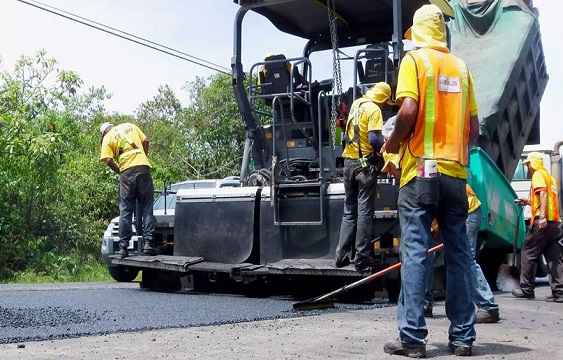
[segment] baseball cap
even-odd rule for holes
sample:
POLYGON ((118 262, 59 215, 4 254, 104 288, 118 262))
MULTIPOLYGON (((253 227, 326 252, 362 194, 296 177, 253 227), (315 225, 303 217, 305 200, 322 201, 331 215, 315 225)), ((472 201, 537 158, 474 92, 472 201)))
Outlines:
POLYGON ((391 89, 389 85, 385 82, 378 82, 368 91, 365 96, 370 99, 377 103, 385 103, 390 105, 394 105, 394 103, 391 99, 391 89))

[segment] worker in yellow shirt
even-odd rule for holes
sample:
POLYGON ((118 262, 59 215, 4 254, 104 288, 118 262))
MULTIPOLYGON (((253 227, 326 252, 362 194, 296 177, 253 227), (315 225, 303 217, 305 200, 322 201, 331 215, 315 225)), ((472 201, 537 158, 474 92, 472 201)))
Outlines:
POLYGON ((535 299, 534 287, 535 267, 539 258, 543 254, 548 264, 552 294, 545 301, 563 303, 563 269, 562 248, 558 242, 560 238, 559 233, 560 217, 557 184, 555 180, 544 167, 542 154, 537 152, 530 152, 523 163, 532 175, 530 194, 529 199, 522 198, 516 199, 516 203, 523 206, 530 205, 532 215, 524 243, 521 250, 521 265, 520 288, 513 290, 512 295, 519 298, 535 299))
POLYGON ((105 162, 119 177, 119 208, 120 212, 119 223, 119 255, 123 258, 128 256, 128 245, 133 233, 132 228, 132 218, 136 204, 140 207, 139 211, 142 223, 142 237, 144 241, 144 253, 148 255, 155 255, 160 252, 154 241, 153 235, 156 224, 156 220, 153 214, 154 188, 150 171, 151 167, 147 156, 149 149, 149 140, 145 135, 135 124, 125 123, 116 126, 106 121, 100 128, 102 141, 100 161, 105 162))
POLYGON ((335 267, 343 267, 349 264, 353 244, 356 251, 354 259, 354 264, 357 271, 367 271, 381 264, 370 256, 371 246, 371 232, 375 201, 375 188, 377 184, 377 176, 381 169, 383 159, 379 152, 384 142, 381 133, 383 122, 381 107, 386 103, 390 104, 391 90, 389 85, 384 82, 378 82, 365 95, 352 103, 346 127, 345 138, 346 144, 343 152, 344 164, 343 172, 345 196, 343 216, 340 231, 340 236, 335 255, 335 267))
POLYGON ((397 103, 401 106, 391 135, 386 140, 386 152, 401 154, 401 176, 398 200, 398 208, 401 231, 400 257, 402 262, 401 273, 401 290, 397 309, 398 339, 386 342, 383 349, 386 353, 411 357, 426 357, 426 340, 428 329, 423 315, 427 254, 432 237, 430 231, 433 219, 437 219, 443 239, 446 268, 446 313, 451 323, 448 337, 450 350, 457 356, 470 356, 476 335, 474 325, 476 318, 472 300, 473 284, 470 268, 473 257, 467 239, 465 223, 468 211, 468 204, 464 189, 466 184, 469 145, 478 140, 479 128, 472 76, 464 61, 449 52, 444 15, 436 5, 428 4, 421 7, 414 14, 412 27, 406 32, 405 37, 411 40, 416 49, 407 53, 401 62, 396 93, 397 103))

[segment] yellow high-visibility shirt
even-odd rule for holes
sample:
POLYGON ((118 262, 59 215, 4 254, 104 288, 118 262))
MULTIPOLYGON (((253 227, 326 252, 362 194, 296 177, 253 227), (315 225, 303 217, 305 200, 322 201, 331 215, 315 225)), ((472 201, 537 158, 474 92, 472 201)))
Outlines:
MULTIPOLYGON (((419 102, 418 77, 414 59, 410 56, 405 56, 402 60, 400 67, 396 95, 397 103, 400 105, 405 97, 409 97, 419 102)), ((401 156, 401 177, 400 186, 402 187, 412 180, 418 173, 418 158, 412 155, 410 151, 402 143, 400 152, 401 156)), ((438 172, 451 176, 467 179, 467 171, 463 165, 457 162, 437 159, 438 172)), ((473 79, 469 74, 469 94, 470 99, 469 103, 470 111, 472 117, 478 113, 478 109, 473 90, 473 79)))
POLYGON ((369 143, 368 132, 371 131, 381 130, 383 126, 382 114, 380 108, 371 100, 362 97, 354 101, 350 110, 347 125, 347 134, 350 140, 354 137, 354 117, 357 112, 359 129, 358 142, 353 142, 346 145, 342 155, 346 158, 357 159, 359 156, 358 143, 361 145, 362 157, 365 157, 374 151, 369 143))
POLYGON ((146 138, 145 134, 135 125, 130 123, 125 123, 114 126, 103 138, 101 149, 100 161, 110 158, 118 161, 120 171, 122 172, 127 169, 137 166, 144 165, 151 167, 147 157, 144 152, 142 143, 146 138), (127 140, 123 139, 122 133, 137 146, 136 150, 127 140))

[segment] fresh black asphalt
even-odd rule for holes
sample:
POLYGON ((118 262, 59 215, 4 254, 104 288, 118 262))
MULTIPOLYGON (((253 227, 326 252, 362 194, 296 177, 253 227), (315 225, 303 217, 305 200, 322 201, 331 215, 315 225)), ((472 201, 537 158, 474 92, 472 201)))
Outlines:
MULTIPOLYGON (((3 289, 0 293, 0 343, 48 340, 124 332, 183 327, 192 327, 292 317, 319 314, 323 311, 296 312, 292 311, 292 304, 294 300, 281 298, 255 298, 233 295, 219 295, 195 293, 161 293, 136 288, 114 289, 66 289, 27 290, 11 291, 3 289)), ((370 305, 359 305, 338 306, 334 311, 341 311, 347 309, 370 308, 387 305, 374 303, 370 305)))

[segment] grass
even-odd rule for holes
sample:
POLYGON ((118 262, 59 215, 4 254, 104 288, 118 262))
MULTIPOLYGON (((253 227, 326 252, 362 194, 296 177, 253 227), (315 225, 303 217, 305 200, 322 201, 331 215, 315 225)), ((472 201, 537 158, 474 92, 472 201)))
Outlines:
POLYGON ((94 260, 91 260, 77 265, 73 267, 53 267, 48 271, 37 271, 30 269, 16 273, 9 279, 4 279, 0 281, 1 283, 16 284, 47 283, 82 282, 112 282, 114 281, 108 273, 107 266, 94 260))

